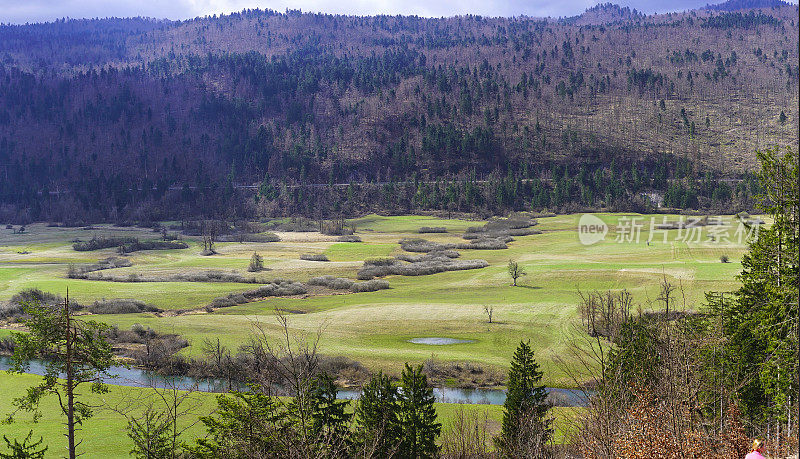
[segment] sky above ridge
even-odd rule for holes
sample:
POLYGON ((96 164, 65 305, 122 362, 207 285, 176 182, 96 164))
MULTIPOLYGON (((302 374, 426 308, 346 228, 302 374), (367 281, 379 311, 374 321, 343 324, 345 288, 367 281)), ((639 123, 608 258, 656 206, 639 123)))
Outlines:
MULTIPOLYGON (((288 8, 312 12, 361 15, 390 14, 416 15, 434 17, 473 14, 488 16, 547 16, 556 17, 577 15, 599 2, 598 0, 370 0, 140 0, 0 0, 0 23, 10 23, 43 22, 65 17, 74 18, 123 17, 140 16, 171 19, 185 19, 201 16, 239 11, 246 8, 258 8, 282 11, 288 8)), ((675 0, 668 2, 661 0, 625 0, 614 3, 633 8, 645 13, 677 11, 701 7, 708 3, 716 3, 720 0, 675 0)))

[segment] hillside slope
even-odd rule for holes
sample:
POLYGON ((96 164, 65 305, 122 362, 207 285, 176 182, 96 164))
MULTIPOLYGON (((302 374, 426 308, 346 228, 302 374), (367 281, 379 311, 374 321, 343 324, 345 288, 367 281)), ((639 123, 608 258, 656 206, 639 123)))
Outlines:
MULTIPOLYGON (((480 182, 494 174, 549 180, 560 177, 638 171, 641 183, 627 192, 664 188, 669 180, 697 177, 738 178, 755 166, 755 149, 775 144, 796 146, 798 119, 798 30, 796 5, 741 12, 696 11, 648 16, 606 3, 568 20, 467 17, 432 19, 413 17, 353 17, 249 10, 236 14, 177 22, 136 19, 87 20, 0 27, 0 174, 7 177, 0 188, 6 218, 54 218, 91 208, 97 218, 116 218, 108 212, 128 212, 178 189, 186 194, 208 186, 317 184, 444 179, 480 182)), ((568 195, 586 205, 598 205, 607 191, 597 190, 593 198, 581 197, 577 186, 568 195)))

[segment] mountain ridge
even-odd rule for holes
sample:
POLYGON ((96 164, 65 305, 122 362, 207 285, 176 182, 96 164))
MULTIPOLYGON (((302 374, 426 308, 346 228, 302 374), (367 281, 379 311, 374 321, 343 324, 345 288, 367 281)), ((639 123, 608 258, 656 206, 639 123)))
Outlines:
MULTIPOLYGON (((796 7, 782 7, 759 14, 700 11, 646 16, 608 4, 592 10, 614 12, 628 18, 613 24, 574 24, 526 18, 465 17, 438 19, 399 16, 363 17, 249 10, 225 16, 173 22, 117 19, 0 27, 0 163, 11 178, 0 187, 0 196, 12 213, 49 214, 34 198, 52 190, 83 190, 85 197, 68 205, 82 209, 93 206, 88 190, 101 190, 108 207, 134 212, 136 199, 125 190, 162 190, 261 183, 279 190, 280 184, 383 183, 423 180, 487 180, 497 175, 551 180, 553 175, 580 175, 579 163, 587 168, 586 174, 613 174, 639 167, 648 180, 621 193, 629 197, 641 187, 666 186, 661 177, 738 177, 754 169, 756 148, 794 142, 797 120, 796 7)), ((605 200, 606 190, 582 197, 579 187, 568 191, 569 199, 592 207, 605 200)), ((542 203, 527 192, 512 200, 511 208, 542 203)), ((142 201, 164 197, 161 192, 142 201)))

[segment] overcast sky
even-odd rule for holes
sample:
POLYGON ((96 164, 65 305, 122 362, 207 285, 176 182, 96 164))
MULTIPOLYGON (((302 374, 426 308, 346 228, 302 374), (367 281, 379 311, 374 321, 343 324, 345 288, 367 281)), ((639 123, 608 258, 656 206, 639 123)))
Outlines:
MULTIPOLYGON (((19 23, 48 21, 64 17, 79 18, 144 16, 157 18, 184 19, 199 16, 240 11, 245 8, 266 8, 283 11, 287 8, 300 9, 304 11, 364 15, 387 14, 411 14, 432 17, 472 14, 488 16, 550 16, 555 17, 577 15, 601 0, 375 0, 0 0, 0 23, 19 23)), ((704 6, 707 2, 716 3, 721 0, 674 0, 667 2, 660 0, 624 0, 615 3, 634 8, 646 13, 684 10, 704 6)))

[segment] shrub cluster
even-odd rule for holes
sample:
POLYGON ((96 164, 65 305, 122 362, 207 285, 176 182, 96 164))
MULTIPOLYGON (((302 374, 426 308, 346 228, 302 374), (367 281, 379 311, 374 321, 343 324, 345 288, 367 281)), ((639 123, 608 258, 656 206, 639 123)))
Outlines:
POLYGON ((259 243, 280 242, 281 240, 277 234, 270 232, 264 232, 255 234, 243 233, 239 233, 219 236, 215 239, 220 242, 236 242, 245 243, 243 242, 259 243))
POLYGON ((85 279, 87 273, 103 270, 132 266, 132 263, 128 259, 120 257, 109 257, 99 261, 98 263, 85 266, 78 266, 71 264, 68 269, 67 277, 76 279, 80 278, 85 279))
POLYGON ((262 283, 262 279, 254 276, 244 276, 236 272, 228 273, 212 270, 207 272, 165 275, 164 276, 142 275, 132 273, 126 276, 105 276, 101 273, 94 275, 84 275, 83 279, 103 281, 122 282, 219 282, 255 284, 262 283))
POLYGON ((73 244, 73 249, 76 251, 90 251, 107 248, 118 247, 126 244, 130 244, 139 241, 133 237, 100 237, 94 236, 91 240, 83 242, 77 242, 73 244))
POLYGON ((399 241, 401 248, 405 251, 409 252, 426 253, 436 251, 438 252, 456 248, 456 244, 442 244, 418 238, 404 238, 399 241))
POLYGON ((318 223, 310 219, 301 217, 297 217, 287 221, 274 221, 267 224, 268 228, 274 231, 293 232, 311 232, 319 230, 319 226, 318 223))
POLYGON ((126 314, 146 312, 162 312, 161 309, 153 305, 145 303, 139 300, 131 299, 112 299, 108 300, 102 300, 96 301, 87 307, 88 311, 94 314, 126 314))
POLYGON ((301 254, 300 257, 301 260, 312 261, 326 262, 330 261, 326 255, 324 254, 301 254))
POLYGON ((182 249, 188 248, 188 244, 182 241, 166 241, 162 240, 150 241, 141 241, 135 240, 132 242, 128 242, 123 244, 118 247, 118 252, 122 254, 145 250, 159 250, 182 249))
POLYGON ((431 357, 424 361, 423 366, 423 371, 427 376, 432 384, 443 386, 453 384, 460 388, 470 388, 493 387, 504 385, 506 378, 504 374, 481 366, 470 362, 447 362, 431 357))
POLYGON ((541 234, 540 230, 531 228, 539 223, 536 220, 524 213, 510 215, 508 218, 499 218, 491 220, 484 225, 479 227, 469 227, 463 236, 465 240, 484 240, 478 244, 478 246, 458 248, 485 248, 489 249, 502 248, 500 244, 493 242, 488 242, 485 240, 495 239, 505 243, 512 241, 514 236, 525 236, 535 234, 541 234))
POLYGON ((418 232, 422 234, 427 233, 447 233, 447 231, 446 227, 423 227, 419 228, 418 232))
MULTIPOLYGON (((508 238, 514 236, 524 236, 536 234, 541 234, 541 230, 530 228, 511 229, 499 231, 475 231, 474 232, 475 227, 471 227, 462 237, 467 240, 472 240, 482 238, 508 238), (473 231, 469 231, 471 228, 473 231)), ((482 226, 477 228, 482 229, 482 226)))
POLYGON ((215 298, 209 306, 213 308, 220 308, 229 307, 250 302, 258 298, 270 297, 299 295, 307 293, 307 288, 303 284, 289 280, 275 279, 270 283, 251 290, 240 293, 232 293, 225 296, 215 298))
POLYGON ((348 290, 354 285, 355 281, 345 278, 340 278, 329 275, 311 278, 308 282, 309 285, 320 286, 332 289, 339 290, 348 290))
POLYGON ((183 221, 178 225, 169 226, 171 230, 180 230, 184 235, 193 236, 202 236, 204 233, 213 235, 216 237, 224 234, 228 234, 233 230, 227 221, 215 220, 204 220, 200 221, 183 221))
POLYGON ((335 276, 326 275, 310 279, 308 283, 310 285, 323 286, 331 289, 340 290, 349 290, 355 293, 366 292, 370 292, 389 288, 389 284, 388 281, 382 280, 369 280, 362 282, 357 282, 350 279, 333 277, 335 276))
MULTIPOLYGON (((12 296, 7 303, 0 303, 0 318, 14 319, 24 316, 24 306, 30 304, 39 304, 57 307, 63 305, 64 298, 57 295, 34 288, 20 291, 12 296)), ((76 302, 70 301, 70 309, 77 311, 83 309, 83 306, 76 302)))
POLYGON ((391 257, 372 257, 364 260, 364 266, 387 266, 395 264, 396 260, 391 257))
POLYGON ((399 241, 402 249, 407 252, 424 253, 429 253, 433 252, 442 253, 447 253, 453 249, 493 250, 503 249, 507 248, 506 242, 513 241, 513 238, 507 234, 503 235, 494 233, 472 233, 478 235, 469 243, 463 243, 455 244, 451 243, 443 244, 416 238, 412 239, 403 239, 399 241))
POLYGON ((487 261, 478 259, 464 260, 453 259, 445 255, 430 255, 426 257, 421 257, 419 261, 408 263, 394 258, 391 264, 368 264, 366 261, 358 273, 358 279, 366 280, 391 275, 416 276, 432 274, 449 271, 473 269, 483 268, 489 265, 487 261))
POLYGON ((355 293, 367 292, 371 292, 390 288, 389 287, 389 282, 384 280, 373 279, 362 282, 355 282, 351 285, 350 290, 355 293))
POLYGON ((469 243, 459 244, 455 247, 459 249, 493 250, 507 249, 508 247, 506 243, 514 240, 509 235, 504 237, 494 238, 489 237, 474 239, 469 243))
POLYGON ((412 263, 416 263, 429 260, 433 258, 457 258, 461 256, 457 251, 453 250, 441 250, 439 251, 434 251, 421 255, 401 254, 396 257, 397 261, 398 260, 404 261, 412 263))
POLYGON ((352 228, 348 228, 344 221, 345 220, 332 220, 334 221, 323 222, 322 227, 321 233, 327 235, 333 235, 337 236, 348 235, 352 235, 354 232, 352 228))
POLYGON ((129 330, 121 330, 116 325, 106 331, 105 336, 109 342, 116 345, 125 344, 133 344, 139 346, 115 346, 116 350, 126 357, 132 358, 138 364, 150 369, 157 369, 166 362, 171 361, 175 353, 183 348, 188 347, 189 343, 186 339, 176 334, 165 334, 157 332, 149 327, 145 327, 140 324, 133 324, 129 330))
POLYGON ((344 235, 337 238, 337 242, 345 242, 358 243, 362 242, 361 238, 359 236, 353 235, 344 235))

